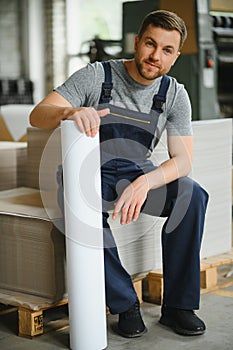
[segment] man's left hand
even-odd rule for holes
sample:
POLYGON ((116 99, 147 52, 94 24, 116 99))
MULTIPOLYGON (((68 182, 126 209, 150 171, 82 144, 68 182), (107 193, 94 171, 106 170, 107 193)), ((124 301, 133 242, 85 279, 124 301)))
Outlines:
POLYGON ((121 211, 121 221, 120 219, 121 224, 128 224, 132 221, 136 221, 138 218, 141 211, 141 208, 147 197, 147 194, 149 190, 149 187, 146 175, 143 175, 139 177, 128 186, 125 189, 118 200, 115 204, 114 211, 112 215, 113 220, 117 218, 121 211))

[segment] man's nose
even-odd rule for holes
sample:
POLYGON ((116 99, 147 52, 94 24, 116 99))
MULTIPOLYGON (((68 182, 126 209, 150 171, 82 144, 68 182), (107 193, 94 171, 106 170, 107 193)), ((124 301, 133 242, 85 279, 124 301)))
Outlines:
POLYGON ((150 57, 152 59, 155 61, 159 61, 161 57, 161 50, 158 48, 153 48, 155 49, 151 52, 150 57))

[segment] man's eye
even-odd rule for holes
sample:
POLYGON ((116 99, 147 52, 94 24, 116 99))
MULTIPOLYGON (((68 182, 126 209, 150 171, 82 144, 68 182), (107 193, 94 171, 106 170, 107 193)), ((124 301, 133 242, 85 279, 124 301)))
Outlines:
POLYGON ((149 45, 150 47, 154 45, 153 42, 148 42, 146 43, 148 47, 149 45))
POLYGON ((168 54, 172 54, 172 50, 168 48, 164 49, 164 51, 168 54))

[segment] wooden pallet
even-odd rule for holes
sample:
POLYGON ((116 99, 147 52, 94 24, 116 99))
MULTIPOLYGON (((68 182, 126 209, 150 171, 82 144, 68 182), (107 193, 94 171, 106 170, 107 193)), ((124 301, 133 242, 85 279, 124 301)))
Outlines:
MULTIPOLYGON (((44 306, 41 302, 39 310, 33 310, 26 307, 20 306, 18 301, 13 307, 4 308, 1 312, 0 310, 0 316, 8 313, 18 311, 18 335, 23 337, 32 338, 36 336, 44 334, 44 315, 45 311, 51 310, 68 304, 68 298, 57 303, 49 305, 45 303, 44 306)), ((142 302, 142 279, 144 278, 134 279, 134 287, 140 302, 142 302)), ((53 322, 53 329, 61 329, 60 325, 58 326, 59 322, 53 322)), ((68 320, 66 326, 68 327, 69 323, 68 320)), ((108 313, 108 310, 105 312, 108 313)))
POLYGON ((64 300, 63 300, 58 303, 54 304, 53 305, 44 307, 39 310, 31 310, 26 308, 20 307, 18 307, 18 334, 19 336, 31 338, 35 336, 40 335, 44 333, 44 312, 47 310, 65 305, 68 303, 68 299, 64 300))
MULTIPOLYGON (((227 287, 233 285, 233 277, 224 277, 221 272, 221 268, 224 267, 232 270, 233 266, 229 266, 233 263, 233 250, 228 253, 219 255, 201 260, 201 272, 200 270, 201 278, 201 294, 208 293, 221 288, 227 287)), ((163 275, 162 270, 156 270, 150 272, 146 278, 147 282, 148 295, 146 298, 147 301, 160 305, 162 304, 163 288, 163 275)), ((226 276, 226 270, 225 273, 226 276)))

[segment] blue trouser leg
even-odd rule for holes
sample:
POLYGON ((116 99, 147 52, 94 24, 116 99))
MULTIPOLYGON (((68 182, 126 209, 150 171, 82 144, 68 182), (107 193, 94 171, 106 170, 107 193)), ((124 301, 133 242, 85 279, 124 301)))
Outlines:
POLYGON ((128 273, 123 267, 119 257, 117 248, 107 221, 108 214, 107 216, 106 212, 103 216, 103 222, 104 244, 105 244, 104 251, 105 275, 106 302, 106 303, 109 308, 111 313, 114 314, 123 312, 127 310, 135 303, 137 296, 132 283, 131 277, 128 273))
MULTIPOLYGON (((167 186, 167 195, 166 204, 161 216, 168 216, 162 230, 162 246, 163 264, 164 290, 163 303, 168 306, 185 309, 198 309, 200 296, 200 258, 199 256, 204 225, 205 214, 208 200, 208 194, 195 182, 191 179, 186 177, 173 182, 167 186)), ((151 191, 150 196, 150 202, 154 196, 156 201, 156 192, 151 191)), ((149 206, 153 207, 153 204, 149 203, 149 206)))
MULTIPOLYGON (((104 171, 102 171, 102 186, 103 208, 103 225, 104 247, 105 278, 106 299, 106 303, 110 310, 110 312, 114 314, 123 312, 129 309, 136 301, 137 295, 134 289, 131 277, 122 265, 119 256, 115 241, 108 223, 108 209, 113 207, 113 203, 117 197, 117 192, 116 188, 119 180, 128 178, 130 173, 125 177, 125 171, 121 171, 124 167, 125 162, 115 162, 114 160, 105 165, 104 171), (121 173, 123 173, 123 177, 121 179, 121 173), (121 164, 121 166, 117 166, 121 164)), ((131 178, 135 178, 136 175, 131 173, 131 178)), ((132 170, 127 164, 127 171, 132 170)), ((136 172, 138 175, 138 168, 136 172)))
MULTIPOLYGON (((142 211, 150 215, 168 217, 163 227, 162 234, 163 269, 164 279, 164 304, 173 307, 188 309, 199 309, 200 287, 200 260, 199 255, 204 223, 206 208, 208 200, 208 194, 195 182, 191 179, 186 177, 175 181, 157 190, 150 190, 147 200, 142 211)), ((108 306, 113 313, 118 313, 126 310, 134 303, 135 297, 133 290, 133 285, 130 277, 122 266, 115 245, 114 248, 105 247, 106 292, 108 306)), ((105 236, 110 237, 111 233, 107 223, 107 216, 105 216, 104 223, 105 236)), ((123 177, 130 179, 130 172, 123 177)), ((113 189, 113 183, 107 179, 113 189)))
POLYGON ((195 182, 190 186, 191 179, 185 178, 182 183, 184 187, 181 194, 178 198, 173 210, 175 215, 176 207, 180 207, 187 201, 187 211, 184 217, 178 225, 171 232, 167 231, 169 224, 169 218, 163 227, 162 234, 163 269, 164 273, 164 305, 186 309, 198 309, 200 298, 200 259, 199 255, 200 251, 203 231, 205 214, 208 200, 208 194, 195 182), (192 194, 188 193, 190 187, 193 186, 192 194))

